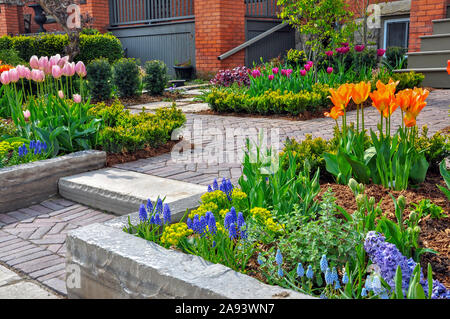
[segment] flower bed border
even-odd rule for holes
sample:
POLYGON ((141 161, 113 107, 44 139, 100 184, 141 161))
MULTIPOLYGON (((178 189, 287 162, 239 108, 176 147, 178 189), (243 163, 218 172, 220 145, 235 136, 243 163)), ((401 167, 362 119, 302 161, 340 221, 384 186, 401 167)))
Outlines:
POLYGON ((94 224, 69 232, 66 241, 67 250, 66 257, 66 267, 68 275, 67 286, 68 298, 193 298, 197 299, 210 298, 245 299, 253 298, 264 299, 278 298, 309 299, 313 297, 276 286, 271 286, 260 282, 256 279, 237 272, 223 265, 211 263, 200 257, 186 254, 178 251, 166 249, 154 243, 124 232, 122 228, 128 224, 128 216, 133 224, 138 222, 138 212, 129 215, 119 217, 107 222, 94 224), (71 281, 72 276, 75 280, 71 281))
POLYGON ((7 167, 0 169, 0 213, 3 213, 26 207, 41 202, 58 193, 58 182, 59 178, 105 167, 106 163, 106 153, 101 151, 92 150, 76 152, 66 155, 45 160, 7 167))

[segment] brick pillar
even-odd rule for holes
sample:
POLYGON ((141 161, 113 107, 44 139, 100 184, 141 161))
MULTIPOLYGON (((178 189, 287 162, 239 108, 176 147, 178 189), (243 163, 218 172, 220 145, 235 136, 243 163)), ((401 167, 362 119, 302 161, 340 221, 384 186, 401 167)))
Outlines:
POLYGON ((411 52, 416 52, 420 51, 420 36, 425 35, 432 35, 432 20, 445 18, 446 12, 447 0, 412 0, 411 4, 410 21, 409 50, 411 52))
POLYGON ((24 23, 23 16, 22 5, 10 4, 6 4, 0 3, 0 36, 5 35, 16 35, 24 32, 24 23))
POLYGON ((107 28, 109 25, 109 0, 86 0, 86 3, 81 6, 82 13, 88 13, 93 19, 92 27, 102 32, 107 32, 107 28))
POLYGON ((245 4, 243 0, 195 0, 194 10, 195 14, 195 36, 196 58, 196 68, 198 73, 207 73, 216 72, 221 69, 230 68, 240 65, 244 65, 245 61, 245 49, 221 61, 217 59, 218 56, 239 45, 245 42, 245 4))

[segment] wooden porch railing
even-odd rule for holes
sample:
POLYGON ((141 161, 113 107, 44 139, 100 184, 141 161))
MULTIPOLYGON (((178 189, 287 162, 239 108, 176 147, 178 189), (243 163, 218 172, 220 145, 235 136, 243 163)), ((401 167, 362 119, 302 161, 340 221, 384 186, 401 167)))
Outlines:
POLYGON ((158 22, 194 18, 194 0, 109 0, 110 18, 110 26, 116 26, 134 24, 148 24, 158 22))
POLYGON ((244 0, 246 5, 246 17, 263 17, 272 18, 276 17, 279 12, 279 8, 277 5, 277 0, 244 0))

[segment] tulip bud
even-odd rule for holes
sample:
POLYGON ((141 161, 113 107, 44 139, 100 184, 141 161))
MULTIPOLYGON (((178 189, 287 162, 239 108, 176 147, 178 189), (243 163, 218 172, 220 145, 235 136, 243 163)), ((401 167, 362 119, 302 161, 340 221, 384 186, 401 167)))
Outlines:
POLYGON ((25 121, 28 121, 31 115, 30 111, 29 110, 25 110, 24 112, 23 110, 23 113, 25 121))
POLYGON ((358 193, 358 184, 356 180, 352 178, 350 178, 348 185, 352 191, 355 195, 358 193))
POLYGON ((421 229, 419 226, 415 226, 413 229, 413 231, 416 235, 420 233, 421 229))
POLYGON ((62 73, 62 72, 61 68, 57 65, 53 65, 52 68, 52 75, 55 79, 59 79, 61 77, 62 73))
POLYGON ((81 77, 82 77, 86 76, 87 72, 86 73, 86 68, 83 62, 81 61, 79 61, 75 66, 75 70, 77 74, 81 77))
POLYGON ((1 73, 0 77, 0 81, 3 85, 7 85, 11 82, 10 79, 9 75, 9 71, 5 71, 1 73))
POLYGON ((402 195, 400 195, 397 200, 398 205, 401 210, 403 211, 406 205, 406 200, 404 196, 402 195))
POLYGON ((62 100, 64 98, 64 94, 62 90, 60 90, 58 91, 58 95, 62 100))
POLYGON ((17 70, 18 69, 12 69, 10 70, 9 71, 9 75, 10 81, 16 83, 19 79, 19 74, 17 70))
POLYGON ((372 207, 375 205, 375 199, 373 196, 369 198, 369 206, 372 207))
POLYGON ((356 197, 356 201, 358 208, 362 207, 363 204, 364 206, 364 202, 365 196, 362 194, 358 194, 356 197))

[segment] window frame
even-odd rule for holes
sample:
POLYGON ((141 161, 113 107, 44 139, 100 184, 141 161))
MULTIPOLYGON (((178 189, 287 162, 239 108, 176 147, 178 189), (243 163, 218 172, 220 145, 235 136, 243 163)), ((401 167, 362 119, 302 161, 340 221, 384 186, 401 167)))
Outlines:
POLYGON ((408 51, 409 45, 409 34, 410 22, 410 18, 399 18, 395 19, 387 19, 384 21, 384 25, 383 44, 383 49, 387 50, 387 43, 388 27, 388 23, 394 23, 403 22, 407 22, 408 27, 407 40, 407 44, 406 48, 408 51))

